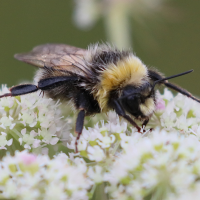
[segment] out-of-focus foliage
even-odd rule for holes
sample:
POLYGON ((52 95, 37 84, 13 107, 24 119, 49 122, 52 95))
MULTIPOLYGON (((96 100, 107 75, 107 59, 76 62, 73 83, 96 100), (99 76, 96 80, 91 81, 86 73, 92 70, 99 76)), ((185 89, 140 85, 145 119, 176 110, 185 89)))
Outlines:
POLYGON ((154 0, 150 1, 146 0, 75 0, 75 5, 76 3, 74 14, 74 20, 76 24, 79 28, 86 29, 91 28, 94 24, 99 18, 103 18, 105 25, 105 30, 107 34, 107 38, 109 42, 113 43, 115 45, 119 48, 130 48, 130 45, 132 42, 131 38, 134 37, 134 31, 131 31, 132 27, 131 22, 128 18, 132 18, 141 24, 139 25, 146 26, 149 22, 150 18, 157 20, 157 18, 161 18, 167 14, 166 9, 167 5, 167 0, 154 0))
MULTIPOLYGON (((89 44, 108 40, 105 23, 107 18, 103 17, 97 21, 94 27, 88 30, 82 30, 76 27, 73 20, 73 16, 75 11, 75 6, 74 1, 60 1, 58 2, 46 0, 40 1, 30 1, 23 0, 19 1, 0 1, 0 29, 1 33, 0 42, 1 45, 0 50, 0 84, 6 84, 10 87, 16 84, 33 80, 33 76, 36 69, 26 64, 13 59, 14 54, 31 50, 36 45, 48 43, 61 43, 68 44, 79 47, 86 48, 89 44)), ((172 80, 176 83, 187 89, 194 94, 200 95, 199 89, 196 86, 196 80, 198 80, 200 72, 199 63, 200 29, 199 22, 200 14, 199 10, 200 6, 200 1, 176 0, 170 0, 163 3, 161 13, 151 12, 141 16, 137 19, 130 16, 128 20, 130 31, 130 37, 132 41, 129 45, 130 48, 134 46, 134 50, 138 57, 140 57, 145 64, 149 66, 154 66, 167 75, 175 74, 193 68, 195 72, 187 77, 179 78, 172 80)))

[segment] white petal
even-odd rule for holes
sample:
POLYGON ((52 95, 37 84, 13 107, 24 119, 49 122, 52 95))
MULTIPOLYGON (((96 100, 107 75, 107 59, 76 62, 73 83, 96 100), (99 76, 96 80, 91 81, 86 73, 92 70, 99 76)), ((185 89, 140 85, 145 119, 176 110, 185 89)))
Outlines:
POLYGON ((3 124, 1 125, 0 126, 1 127, 4 129, 6 129, 6 128, 3 124))
POLYGON ((22 138, 17 139, 19 140, 21 146, 22 144, 22 138))
POLYGON ((14 119, 9 115, 9 119, 12 120, 14 119))
POLYGON ((26 134, 26 128, 25 128, 21 130, 21 134, 24 135, 26 134))
POLYGON ((59 140, 59 138, 55 137, 51 139, 50 142, 51 145, 55 145, 59 140))
POLYGON ((32 146, 34 147, 32 148, 36 148, 40 146, 40 143, 41 141, 37 139, 35 139, 32 146))
POLYGON ((16 124, 17 123, 13 123, 12 125, 11 123, 10 129, 13 129, 16 124))
POLYGON ((30 133, 31 136, 33 137, 37 136, 37 134, 33 129, 30 133))
POLYGON ((11 139, 7 141, 7 145, 10 146, 12 145, 13 139, 11 139))
POLYGON ((25 144, 24 147, 26 149, 31 149, 30 145, 25 144))
POLYGON ((29 124, 30 127, 34 127, 37 123, 37 122, 38 121, 34 122, 31 124, 29 124))
POLYGON ((21 121, 21 122, 25 127, 26 125, 25 121, 21 121))
POLYGON ((5 132, 1 132, 1 136, 2 135, 6 136, 7 134, 5 132))

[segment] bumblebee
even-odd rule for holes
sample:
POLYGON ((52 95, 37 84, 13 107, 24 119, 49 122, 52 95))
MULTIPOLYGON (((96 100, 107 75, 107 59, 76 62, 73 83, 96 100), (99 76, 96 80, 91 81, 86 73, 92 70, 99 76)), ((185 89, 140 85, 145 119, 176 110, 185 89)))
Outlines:
POLYGON ((137 128, 138 132, 144 130, 137 125, 133 118, 143 121, 142 127, 146 126, 154 112, 156 107, 156 97, 154 88, 156 84, 162 84, 199 102, 200 100, 195 97, 187 91, 167 81, 169 79, 174 78, 192 72, 192 70, 165 78, 161 73, 154 69, 149 68, 137 57, 130 51, 121 51, 107 44, 97 44, 89 46, 87 50, 63 44, 46 44, 35 47, 30 53, 15 54, 15 58, 19 60, 30 64, 39 67, 35 77, 36 84, 23 84, 11 87, 10 92, 0 96, 0 98, 5 97, 23 95, 41 90, 48 96, 53 99, 60 99, 64 101, 71 101, 76 109, 79 111, 77 118, 75 129, 77 136, 75 145, 77 150, 77 145, 83 128, 85 116, 92 115, 110 110, 115 110, 118 115, 126 119, 132 125, 137 128))

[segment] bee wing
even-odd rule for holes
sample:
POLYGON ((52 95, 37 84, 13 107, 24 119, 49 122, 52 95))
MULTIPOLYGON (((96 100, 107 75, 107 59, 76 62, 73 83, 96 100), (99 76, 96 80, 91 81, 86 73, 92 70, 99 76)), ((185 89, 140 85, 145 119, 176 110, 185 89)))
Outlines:
POLYGON ((38 67, 47 67, 56 69, 60 70, 64 70, 76 73, 77 74, 83 75, 87 73, 86 65, 85 67, 84 57, 87 53, 88 51, 83 49, 63 44, 43 44, 45 45, 41 45, 37 46, 31 51, 27 53, 17 54, 14 57, 19 60, 38 67))

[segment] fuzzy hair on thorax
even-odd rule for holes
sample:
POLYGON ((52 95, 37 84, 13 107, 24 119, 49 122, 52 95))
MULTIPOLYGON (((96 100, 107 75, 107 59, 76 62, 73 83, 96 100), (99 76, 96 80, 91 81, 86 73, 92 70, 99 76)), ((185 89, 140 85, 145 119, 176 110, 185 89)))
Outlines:
POLYGON ((148 74, 148 70, 147 68, 138 57, 137 57, 130 51, 121 51, 107 44, 102 45, 96 45, 90 46, 88 50, 88 54, 86 55, 85 59, 96 81, 94 85, 91 90, 95 98, 99 103, 102 112, 108 111, 108 101, 111 93, 114 89, 120 95, 121 89, 127 85, 132 85, 136 87, 139 87, 149 81, 148 74))

